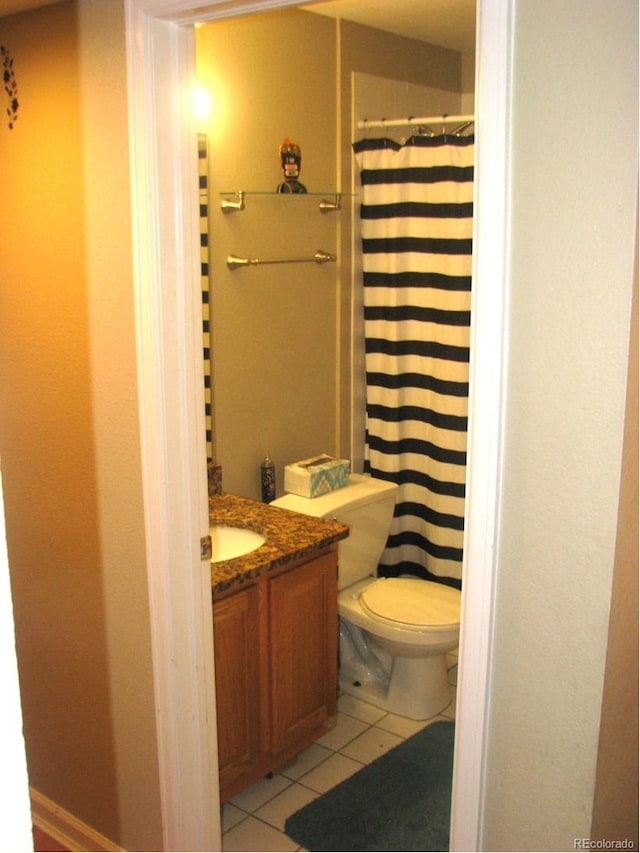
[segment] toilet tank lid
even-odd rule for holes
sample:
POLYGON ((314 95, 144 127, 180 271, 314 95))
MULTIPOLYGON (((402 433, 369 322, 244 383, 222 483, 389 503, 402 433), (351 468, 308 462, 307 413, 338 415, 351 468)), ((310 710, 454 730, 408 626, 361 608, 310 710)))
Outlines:
POLYGON ((340 511, 354 508, 361 504, 369 503, 388 498, 393 494, 394 502, 398 489, 396 484, 374 478, 368 475, 351 474, 347 486, 314 498, 308 498, 292 494, 286 494, 272 502, 272 505, 319 518, 326 517, 331 517, 340 511))

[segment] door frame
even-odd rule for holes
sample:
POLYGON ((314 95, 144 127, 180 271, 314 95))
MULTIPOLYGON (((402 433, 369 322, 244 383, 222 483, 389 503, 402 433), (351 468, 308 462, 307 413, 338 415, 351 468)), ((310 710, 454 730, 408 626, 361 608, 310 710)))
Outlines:
MULTIPOLYGON (((149 596, 164 846, 166 850, 221 850, 210 583, 209 562, 200 558, 200 538, 209 531, 204 446, 197 437, 204 434, 204 396, 202 374, 196 136, 189 95, 196 75, 192 23, 301 4, 300 0, 125 0, 138 377, 149 596)), ((478 0, 476 79, 476 164, 467 490, 462 605, 450 850, 479 850, 481 843, 495 579, 497 575, 506 380, 510 167, 513 0, 478 0)))

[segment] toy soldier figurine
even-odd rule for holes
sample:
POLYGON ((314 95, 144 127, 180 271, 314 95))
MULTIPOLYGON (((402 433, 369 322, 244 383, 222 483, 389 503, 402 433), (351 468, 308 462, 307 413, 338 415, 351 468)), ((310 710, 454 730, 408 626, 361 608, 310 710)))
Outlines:
POLYGON ((278 193, 307 193, 306 187, 298 181, 301 163, 301 153, 299 145, 293 142, 287 137, 280 146, 280 155, 281 165, 285 181, 278 186, 278 193))

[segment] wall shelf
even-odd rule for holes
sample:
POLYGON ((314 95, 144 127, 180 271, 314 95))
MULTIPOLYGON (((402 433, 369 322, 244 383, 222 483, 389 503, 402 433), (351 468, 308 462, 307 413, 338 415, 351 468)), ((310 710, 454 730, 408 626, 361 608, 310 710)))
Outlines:
POLYGON ((220 206, 223 212, 241 211, 245 209, 245 200, 246 196, 289 198, 317 197, 321 199, 318 206, 322 213, 333 212, 341 210, 341 200, 343 196, 350 196, 354 194, 337 192, 280 193, 273 191, 252 191, 239 190, 219 192, 221 199, 220 206), (326 198, 333 196, 332 200, 326 198))

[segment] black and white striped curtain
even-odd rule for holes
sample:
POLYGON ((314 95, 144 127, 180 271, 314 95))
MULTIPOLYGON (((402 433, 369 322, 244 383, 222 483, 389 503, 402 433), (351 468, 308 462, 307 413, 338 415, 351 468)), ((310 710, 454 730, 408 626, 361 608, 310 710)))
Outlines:
POLYGON ((374 476, 399 484, 399 498, 389 540, 380 565, 381 575, 415 574, 424 577, 461 579, 465 486, 471 280, 474 137, 414 137, 400 145, 388 139, 362 139, 353 146, 360 174, 367 390, 365 469, 374 476))

